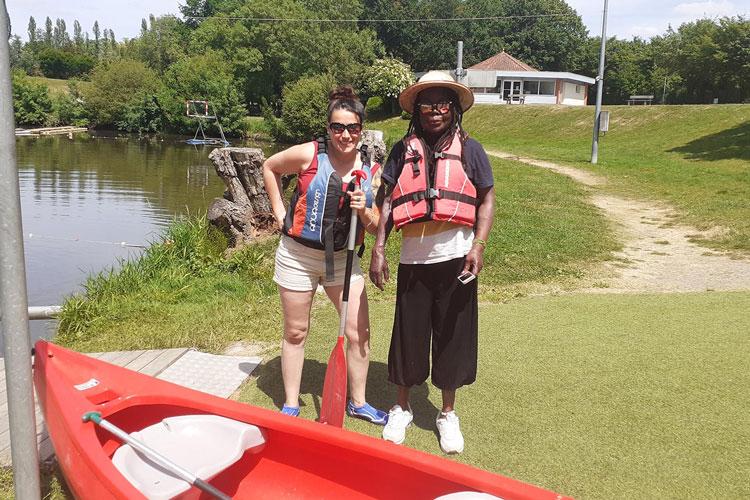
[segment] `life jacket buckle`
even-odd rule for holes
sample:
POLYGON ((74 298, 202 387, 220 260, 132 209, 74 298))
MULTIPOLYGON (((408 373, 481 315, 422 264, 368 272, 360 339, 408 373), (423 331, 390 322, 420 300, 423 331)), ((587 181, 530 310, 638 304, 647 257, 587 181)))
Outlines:
POLYGON ((427 191, 427 198, 430 199, 434 199, 439 198, 440 194, 440 193, 437 189, 433 188, 429 188, 427 191))
POLYGON ((437 159, 444 159, 445 157, 445 153, 442 151, 438 151, 440 152, 434 152, 434 158, 437 159))

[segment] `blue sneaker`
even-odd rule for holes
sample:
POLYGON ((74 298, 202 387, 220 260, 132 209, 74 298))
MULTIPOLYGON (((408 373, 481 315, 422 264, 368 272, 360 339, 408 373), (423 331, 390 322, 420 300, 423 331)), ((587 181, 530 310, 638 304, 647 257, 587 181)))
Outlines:
POLYGON ((281 410, 282 414, 290 416, 295 417, 299 416, 300 412, 300 411, 299 407, 290 407, 286 405, 284 405, 281 410))
POLYGON ((388 418, 388 413, 384 412, 373 407, 370 404, 366 403, 362 406, 356 407, 350 400, 347 405, 347 414, 350 416, 362 419, 377 425, 386 425, 388 418))

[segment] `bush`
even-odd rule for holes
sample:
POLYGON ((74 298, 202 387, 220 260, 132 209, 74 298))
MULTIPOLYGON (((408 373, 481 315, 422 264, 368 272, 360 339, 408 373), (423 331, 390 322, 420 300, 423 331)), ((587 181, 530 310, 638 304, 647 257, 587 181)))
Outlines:
POLYGON ((378 118, 382 116, 385 110, 383 98, 378 96, 373 96, 375 97, 370 97, 367 101, 365 109, 366 113, 368 119, 378 118))
MULTIPOLYGON (((122 59, 97 66, 91 74, 91 85, 86 88, 84 92, 85 105, 95 126, 111 126, 122 127, 135 122, 142 122, 140 118, 133 118, 133 112, 146 103, 152 102, 161 90, 162 85, 155 72, 138 61, 122 59)), ((124 130, 138 130, 134 128, 120 128, 124 130)))
POLYGON ((38 56, 39 65, 44 76, 51 78, 67 79, 71 77, 78 76, 88 73, 95 65, 95 60, 86 55, 73 53, 53 48, 47 48, 40 52, 38 56))
POLYGON ((52 102, 50 98, 48 88, 44 84, 32 82, 22 71, 14 71, 12 75, 12 85, 14 113, 16 124, 23 125, 44 125, 49 121, 52 110, 52 102))
POLYGON ((53 120, 55 124, 64 125, 71 125, 81 127, 85 127, 89 125, 88 113, 83 105, 83 101, 77 83, 74 79, 68 82, 69 93, 61 92, 55 95, 52 100, 52 108, 53 120))
POLYGON ((282 107, 281 122, 284 127, 277 127, 275 139, 284 142, 300 142, 309 140, 325 132, 326 127, 328 99, 329 92, 337 85, 335 79, 329 73, 303 78, 285 87, 282 94, 282 107))
POLYGON ((372 96, 378 96, 384 98, 397 99, 400 93, 413 82, 413 73, 408 65, 394 58, 377 59, 374 64, 365 71, 363 77, 363 83, 368 94, 372 96))

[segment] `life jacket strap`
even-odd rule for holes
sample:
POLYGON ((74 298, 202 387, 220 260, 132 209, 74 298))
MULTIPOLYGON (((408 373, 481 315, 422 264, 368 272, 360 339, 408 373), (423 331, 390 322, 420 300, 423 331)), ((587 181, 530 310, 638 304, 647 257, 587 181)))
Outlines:
POLYGON ((457 160, 461 161, 462 160, 461 156, 443 152, 444 151, 437 151, 439 152, 434 152, 433 157, 436 159, 448 159, 457 160))
POLYGON ((476 205, 477 198, 459 192, 443 190, 439 190, 439 194, 438 198, 447 200, 451 200, 472 205, 476 205))

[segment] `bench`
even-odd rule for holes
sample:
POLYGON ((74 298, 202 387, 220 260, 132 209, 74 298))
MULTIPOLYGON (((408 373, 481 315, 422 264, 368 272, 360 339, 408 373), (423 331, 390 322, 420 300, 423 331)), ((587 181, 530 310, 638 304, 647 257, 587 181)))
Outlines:
POLYGON ((627 105, 634 105, 638 104, 647 105, 651 105, 655 95, 630 95, 627 101, 627 105))
POLYGON ((506 98, 505 100, 506 104, 514 104, 512 103, 524 104, 525 100, 525 96, 521 94, 509 94, 506 98))

